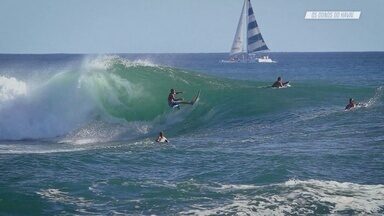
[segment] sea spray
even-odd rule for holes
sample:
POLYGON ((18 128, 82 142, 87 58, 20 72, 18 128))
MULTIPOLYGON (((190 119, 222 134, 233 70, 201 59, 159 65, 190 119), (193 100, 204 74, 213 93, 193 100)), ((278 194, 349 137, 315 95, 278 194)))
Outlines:
POLYGON ((12 77, 8 77, 0 76, 0 106, 5 102, 13 99, 20 96, 26 95, 27 91, 27 86, 25 82, 15 79, 17 78, 12 77))

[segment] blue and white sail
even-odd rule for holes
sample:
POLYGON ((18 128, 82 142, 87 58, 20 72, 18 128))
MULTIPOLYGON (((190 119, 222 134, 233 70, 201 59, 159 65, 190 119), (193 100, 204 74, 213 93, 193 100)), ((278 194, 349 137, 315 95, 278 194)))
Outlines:
POLYGON ((231 49, 230 54, 231 59, 228 61, 236 60, 238 61, 240 57, 249 61, 248 54, 250 54, 258 51, 269 50, 262 36, 255 18, 254 12, 251 4, 250 0, 244 0, 244 2, 238 24, 235 36, 232 45, 231 49), (244 50, 244 37, 246 40, 246 47, 244 50), (246 30, 246 36, 242 35, 244 30, 246 30), (244 16, 245 13, 245 18, 244 16))
POLYGON ((262 36, 258 26, 250 0, 244 0, 246 1, 247 9, 247 15, 246 19, 247 21, 247 52, 250 53, 256 52, 258 51, 269 50, 262 36))

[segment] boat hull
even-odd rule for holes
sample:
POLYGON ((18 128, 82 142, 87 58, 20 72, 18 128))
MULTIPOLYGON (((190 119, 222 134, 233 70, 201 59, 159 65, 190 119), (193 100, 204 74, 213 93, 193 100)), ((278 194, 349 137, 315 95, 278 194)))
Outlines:
POLYGON ((257 58, 253 59, 243 59, 229 60, 231 59, 225 60, 221 60, 220 63, 232 63, 230 64, 239 63, 277 63, 277 61, 275 61, 269 58, 265 59, 266 58, 257 58))
POLYGON ((267 58, 269 59, 258 58, 258 63, 276 63, 276 61, 271 60, 273 59, 267 58))

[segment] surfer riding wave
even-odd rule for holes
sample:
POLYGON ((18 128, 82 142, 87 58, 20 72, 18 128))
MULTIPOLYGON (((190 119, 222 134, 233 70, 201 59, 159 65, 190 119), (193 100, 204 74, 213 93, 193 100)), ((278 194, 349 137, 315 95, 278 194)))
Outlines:
POLYGON ((179 94, 184 93, 175 91, 177 90, 171 89, 169 94, 168 97, 168 104, 170 107, 180 109, 180 104, 186 104, 193 105, 194 103, 194 101, 184 101, 183 98, 176 98, 176 95, 179 94))

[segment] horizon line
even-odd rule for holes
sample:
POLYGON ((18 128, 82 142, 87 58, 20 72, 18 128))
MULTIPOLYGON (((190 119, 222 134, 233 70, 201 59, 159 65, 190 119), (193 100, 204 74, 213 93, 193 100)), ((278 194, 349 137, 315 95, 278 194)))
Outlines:
MULTIPOLYGON (((0 55, 115 55, 134 54, 138 54, 142 55, 147 54, 227 54, 230 52, 189 52, 191 53, 185 52, 139 52, 135 53, 131 52, 124 53, 122 52, 118 52, 114 53, 114 52, 97 53, 93 53, 67 52, 69 53, 62 52, 32 53, 15 53, 12 52, 8 53, 0 53, 0 55)), ((369 53, 378 52, 384 52, 384 50, 382 51, 281 51, 259 52, 260 54, 277 53, 366 53, 371 52, 369 53)))

